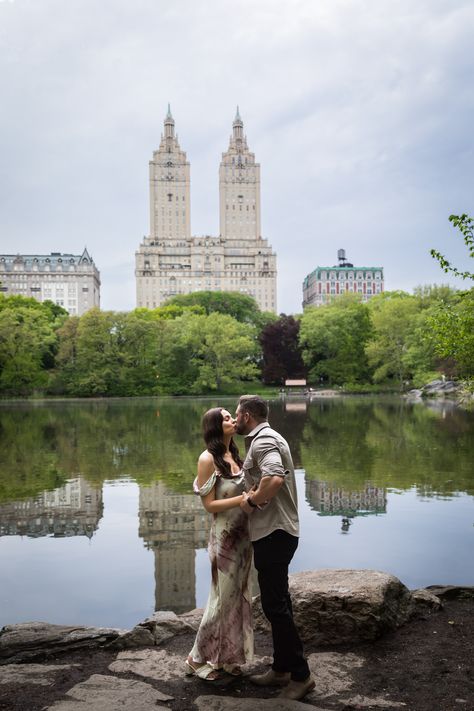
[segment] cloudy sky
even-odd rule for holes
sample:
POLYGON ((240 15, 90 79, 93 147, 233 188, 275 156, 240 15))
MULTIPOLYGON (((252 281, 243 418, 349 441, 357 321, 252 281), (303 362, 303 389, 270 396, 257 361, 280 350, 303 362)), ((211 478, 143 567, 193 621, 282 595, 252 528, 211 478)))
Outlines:
POLYGON ((302 278, 318 265, 334 265, 340 247, 356 265, 385 267, 386 288, 411 290, 420 283, 466 284, 446 277, 428 253, 433 246, 464 268, 472 267, 462 240, 447 220, 451 213, 473 212, 474 56, 473 46, 474 4, 469 0, 123 0, 0 0, 0 251, 7 253, 81 252, 86 244, 102 274, 102 308, 127 310, 135 306, 134 255, 143 236, 148 233, 148 162, 159 143, 168 101, 171 105, 181 145, 191 162, 192 234, 218 234, 218 169, 221 152, 227 149, 235 107, 239 104, 249 145, 261 165, 263 233, 278 254, 278 311, 301 312, 302 278))

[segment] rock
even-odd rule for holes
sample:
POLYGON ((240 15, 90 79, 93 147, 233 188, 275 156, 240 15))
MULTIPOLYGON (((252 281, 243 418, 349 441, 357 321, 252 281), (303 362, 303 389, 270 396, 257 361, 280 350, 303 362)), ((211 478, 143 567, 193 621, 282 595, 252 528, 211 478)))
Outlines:
POLYGON ((308 661, 311 672, 314 677, 316 684, 314 693, 317 697, 324 698, 331 697, 349 691, 353 685, 352 671, 361 668, 364 664, 364 659, 353 653, 318 652, 318 653, 309 654, 308 661))
POLYGON ((86 681, 78 684, 68 691, 64 699, 56 702, 51 706, 47 707, 47 711, 116 711, 120 708, 124 711, 148 711, 152 708, 156 711, 169 711, 167 706, 157 705, 157 701, 163 701, 163 694, 156 690, 150 685, 140 681, 127 679, 120 679, 112 676, 98 675, 93 675, 86 681))
POLYGON ((198 630, 204 611, 204 608, 196 608, 186 613, 181 614, 177 617, 181 620, 192 627, 195 632, 198 630))
POLYGON ((279 699, 278 697, 266 699, 258 698, 236 698, 208 695, 197 697, 194 703, 199 711, 310 711, 329 711, 318 706, 310 705, 306 703, 284 699, 279 699))
POLYGON ((450 380, 437 379, 423 386, 422 391, 423 395, 428 397, 432 397, 449 395, 457 393, 460 389, 460 385, 454 381, 450 380))
POLYGON ((5 665, 0 668, 0 685, 13 684, 29 685, 52 686, 55 684, 55 675, 69 671, 75 667, 80 667, 80 664, 66 665, 53 665, 33 664, 13 664, 5 665))
POLYGON ((432 612, 439 611, 442 607, 442 603, 439 597, 426 589, 423 588, 411 591, 412 609, 410 617, 416 617, 423 616, 432 612))
POLYGON ((165 650, 147 649, 140 650, 132 650, 119 653, 116 661, 109 666, 109 670, 115 673, 132 673, 145 678, 162 681, 168 681, 172 679, 184 677, 184 659, 165 650))
POLYGON ((127 631, 121 634, 107 646, 108 648, 115 649, 127 649, 141 647, 149 647, 155 645, 155 639, 152 633, 147 629, 141 626, 136 626, 131 631, 127 631))
POLYGON ((155 645, 158 645, 176 635, 191 632, 195 632, 195 627, 188 622, 177 616, 174 612, 168 611, 158 611, 151 617, 139 624, 139 626, 148 630, 153 637, 155 645))
POLYGON ((453 586, 449 585, 445 586, 433 585, 427 587, 426 590, 441 599, 451 600, 454 599, 474 599, 474 586, 453 586))
POLYGON ((340 700, 347 705, 343 708, 354 709, 362 709, 369 708, 367 709, 380 708, 399 708, 406 707, 406 703, 395 701, 381 697, 369 698, 361 695, 357 695, 351 698, 340 700))
MULTIPOLYGON (((344 644, 375 639, 387 631, 394 630, 409 619, 413 608, 409 591, 395 576, 381 572, 369 570, 352 570, 322 569, 324 570, 303 572, 291 575, 289 579, 295 620, 303 640, 320 645, 344 644)), ((260 603, 257 597, 254 606, 254 613, 256 628, 268 628, 268 624, 262 612, 260 603)))
POLYGON ((0 665, 16 662, 21 662, 58 653, 77 649, 102 647, 118 637, 122 631, 117 629, 58 625, 41 622, 27 622, 3 627, 0 631, 0 665))

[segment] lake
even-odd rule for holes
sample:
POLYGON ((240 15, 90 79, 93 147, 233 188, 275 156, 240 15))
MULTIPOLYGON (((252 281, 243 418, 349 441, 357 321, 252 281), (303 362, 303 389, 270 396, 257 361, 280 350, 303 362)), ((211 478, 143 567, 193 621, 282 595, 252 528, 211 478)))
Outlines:
MULTIPOLYGON (((199 421, 205 409, 220 404, 234 411, 234 399, 147 399, 0 403, 0 625, 32 620, 129 628, 158 609, 188 610, 206 603, 210 574, 206 548, 210 519, 192 490, 197 458, 203 447, 199 421)), ((410 589, 431 584, 474 584, 474 415, 447 402, 411 403, 397 397, 352 397, 306 400, 289 399, 270 402, 270 423, 288 439, 295 459, 301 521, 301 543, 290 568, 292 572, 320 568, 369 568, 395 573, 410 589)), ((243 451, 242 438, 235 439, 243 451)))

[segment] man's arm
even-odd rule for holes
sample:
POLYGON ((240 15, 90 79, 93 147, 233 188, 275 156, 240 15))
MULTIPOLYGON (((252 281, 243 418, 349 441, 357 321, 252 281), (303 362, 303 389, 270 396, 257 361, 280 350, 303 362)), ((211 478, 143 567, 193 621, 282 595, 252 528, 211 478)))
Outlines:
POLYGON ((283 485, 286 474, 282 462, 280 452, 273 439, 261 437, 255 444, 253 455, 261 472, 261 479, 258 488, 244 495, 245 499, 240 506, 248 513, 255 509, 259 505, 264 504, 276 496, 283 485), (251 504, 247 503, 250 498, 251 504))

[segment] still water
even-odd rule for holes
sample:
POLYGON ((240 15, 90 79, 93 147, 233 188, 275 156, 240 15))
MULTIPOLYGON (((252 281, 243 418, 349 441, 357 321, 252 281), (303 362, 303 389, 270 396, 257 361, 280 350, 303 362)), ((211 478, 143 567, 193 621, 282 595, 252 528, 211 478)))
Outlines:
MULTIPOLYGON (((200 417, 216 400, 141 399, 75 402, 1 403, 0 408, 0 625, 31 620, 129 628, 157 609, 188 610, 205 604, 210 579, 206 547, 210 520, 191 488, 197 458, 201 450, 200 417)), ((301 520, 301 542, 291 566, 292 572, 318 568, 371 568, 395 573, 410 589, 435 583, 474 584, 474 415, 448 403, 414 404, 398 399, 348 398, 271 402, 270 423, 289 440, 296 466, 301 520)), ((235 402, 223 399, 218 402, 232 410, 235 402)))

